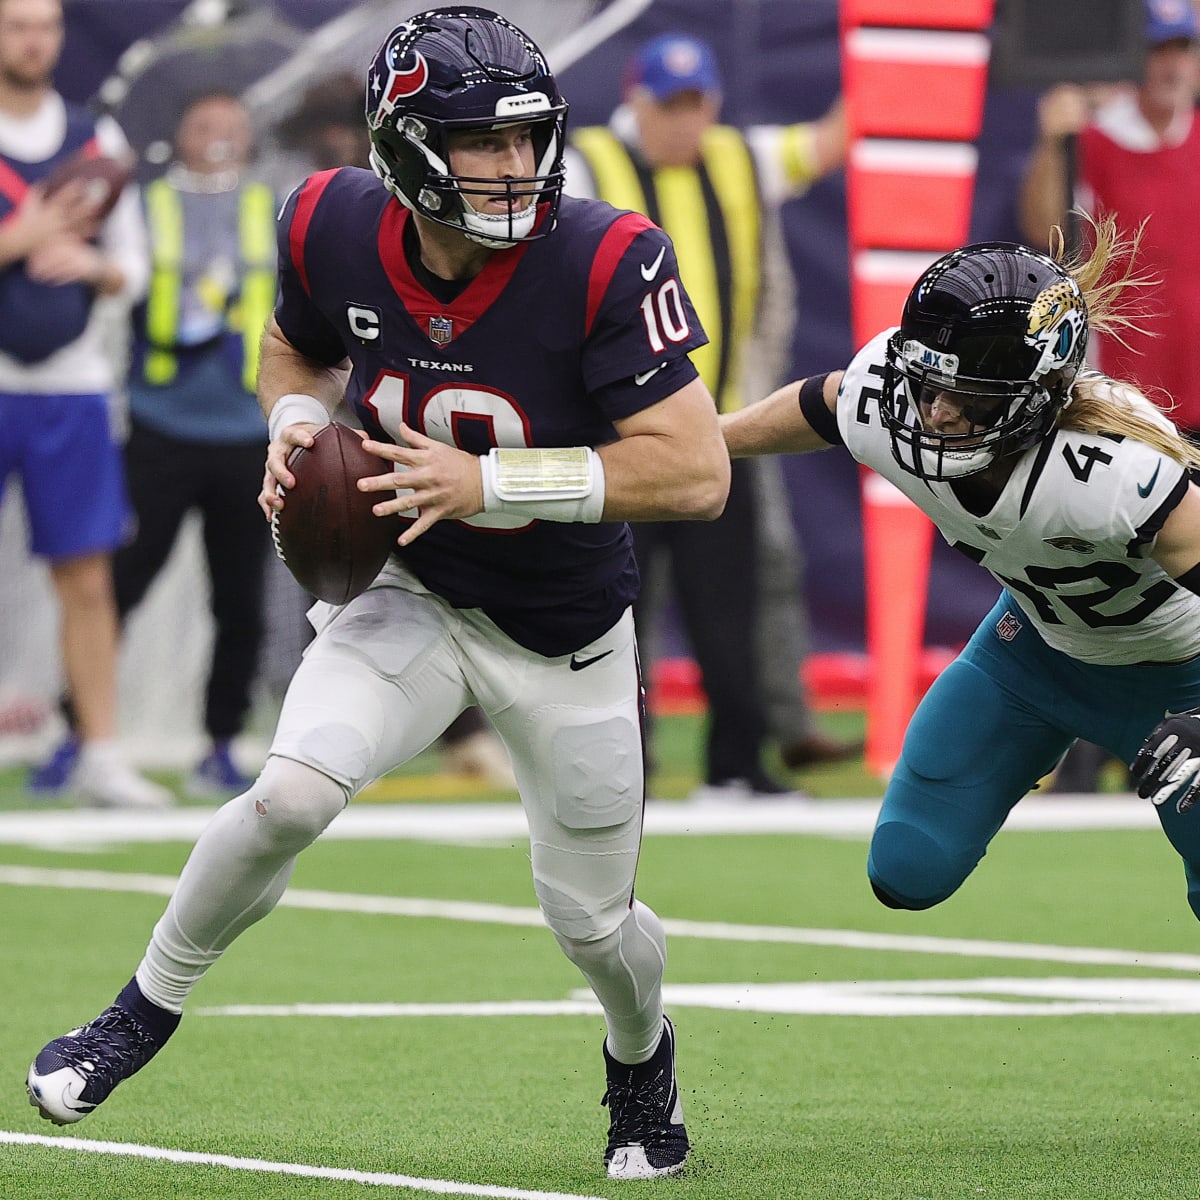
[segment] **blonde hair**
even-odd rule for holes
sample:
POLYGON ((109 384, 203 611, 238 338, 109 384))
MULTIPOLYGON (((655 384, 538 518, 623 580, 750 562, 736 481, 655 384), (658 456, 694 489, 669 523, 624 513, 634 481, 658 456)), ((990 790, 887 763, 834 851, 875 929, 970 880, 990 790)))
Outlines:
MULTIPOLYGON (((1158 283, 1135 264, 1143 233, 1142 225, 1130 235, 1121 234, 1111 214, 1095 219, 1086 214, 1079 214, 1090 228, 1091 252, 1066 257, 1061 228, 1052 230, 1051 255, 1073 276, 1087 304, 1089 328, 1124 342, 1123 335, 1130 331, 1143 332, 1138 322, 1149 310, 1144 294, 1158 283)), ((1132 383, 1110 379, 1096 371, 1082 370, 1072 384, 1070 401, 1058 416, 1057 427, 1086 433, 1123 435, 1141 441, 1190 469, 1200 469, 1200 449, 1177 432, 1160 414, 1169 412, 1175 403, 1169 396, 1159 405, 1132 383)))

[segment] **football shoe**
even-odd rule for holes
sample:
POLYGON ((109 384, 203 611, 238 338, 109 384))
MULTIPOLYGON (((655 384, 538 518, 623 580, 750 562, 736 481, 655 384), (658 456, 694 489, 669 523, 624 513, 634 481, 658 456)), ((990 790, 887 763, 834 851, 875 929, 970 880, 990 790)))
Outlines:
POLYGON ((604 1158, 608 1177, 615 1179, 647 1179, 676 1173, 684 1167, 690 1146, 683 1122, 682 1104, 675 1074, 675 1034, 670 1020, 664 1016, 663 1034, 653 1056, 643 1064, 629 1065, 616 1061, 604 1045, 607 1087, 602 1103, 610 1109, 610 1125, 607 1148, 604 1158))
POLYGON ((196 798, 233 797, 248 789, 253 780, 242 772, 232 757, 228 741, 214 742, 209 753, 197 766, 187 781, 186 790, 188 795, 196 798))
POLYGON ((756 772, 752 777, 727 779, 700 785, 688 796, 691 802, 699 804, 742 804, 752 802, 776 802, 799 801, 812 799, 807 793, 776 782, 762 772, 756 772))
POLYGON ((83 803, 100 808, 133 809, 160 809, 172 806, 175 798, 169 790, 141 776, 125 763, 110 745, 97 745, 86 742, 82 747, 78 762, 72 775, 70 787, 83 803))
POLYGON ((31 1104, 38 1108, 43 1117, 58 1125, 77 1123, 106 1099, 120 1082, 134 1074, 155 1055, 163 1043, 129 1010, 113 1004, 90 1022, 48 1043, 37 1056, 27 1074, 27 1088, 31 1104))
POLYGON ((52 796, 65 791, 78 762, 80 747, 79 739, 73 735, 69 735, 54 749, 49 758, 31 768, 27 778, 26 786, 29 791, 44 796, 52 796))

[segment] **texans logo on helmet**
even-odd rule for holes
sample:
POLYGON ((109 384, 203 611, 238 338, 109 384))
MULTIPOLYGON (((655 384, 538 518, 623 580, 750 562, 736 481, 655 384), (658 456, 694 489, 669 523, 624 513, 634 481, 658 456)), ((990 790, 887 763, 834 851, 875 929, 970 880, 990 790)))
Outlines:
POLYGON ((413 65, 403 70, 398 69, 392 62, 394 55, 389 51, 383 57, 387 65, 388 75, 386 84, 382 84, 378 72, 372 76, 372 89, 378 97, 376 110, 372 117, 372 123, 377 128, 394 109, 397 102, 415 95, 425 87, 429 79, 429 68, 424 56, 417 50, 412 52, 413 65))

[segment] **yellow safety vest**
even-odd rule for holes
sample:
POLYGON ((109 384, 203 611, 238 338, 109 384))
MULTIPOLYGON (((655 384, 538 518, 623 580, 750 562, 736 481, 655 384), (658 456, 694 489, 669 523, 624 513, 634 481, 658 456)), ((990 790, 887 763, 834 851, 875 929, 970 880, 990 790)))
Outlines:
POLYGON ((710 341, 689 355, 722 412, 742 407, 741 366, 746 343, 754 327, 761 285, 762 213, 754 160, 743 135, 733 127, 715 126, 705 132, 699 166, 647 168, 609 128, 596 126, 579 129, 572 136, 573 145, 587 160, 596 184, 596 194, 616 207, 641 212, 665 230, 674 244, 680 275, 710 341))
MULTIPOLYGON (((182 204, 179 192, 164 179, 157 179, 146 188, 146 206, 151 245, 152 265, 146 305, 145 334, 149 345, 145 356, 144 377, 149 384, 163 386, 175 380, 179 368, 176 352, 181 305, 185 240, 182 204)), ((241 335, 244 344, 242 384, 247 391, 255 392, 262 335, 274 304, 276 276, 275 249, 275 208, 273 192, 264 184, 250 181, 239 189, 239 250, 242 266, 239 293, 226 314, 226 328, 241 335)))

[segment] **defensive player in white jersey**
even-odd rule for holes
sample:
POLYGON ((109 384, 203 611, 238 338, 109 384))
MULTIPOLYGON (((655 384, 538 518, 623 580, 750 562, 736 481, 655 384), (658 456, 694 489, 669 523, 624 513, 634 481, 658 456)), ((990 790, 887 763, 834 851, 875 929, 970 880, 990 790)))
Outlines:
POLYGON ((1200 822, 1162 801, 1200 766, 1200 741, 1169 727, 1163 713, 1200 706, 1200 492, 1188 479, 1200 452, 1180 436, 1162 411, 1132 387, 1083 369, 1089 327, 1119 330, 1124 320, 1118 296, 1134 279, 1129 261, 1114 280, 1111 267, 1125 252, 1111 224, 1101 224, 1091 257, 1071 267, 1012 243, 977 244, 941 257, 920 277, 906 300, 900 326, 871 340, 845 369, 784 386, 763 402, 721 419, 733 457, 845 445, 856 459, 894 483, 933 520, 949 543, 992 572, 1004 590, 963 651, 933 684, 913 716, 874 831, 868 862, 869 881, 880 902, 895 909, 927 909, 953 894, 973 870, 1014 805, 1059 761, 1075 737, 1087 738, 1129 762, 1139 750, 1141 792, 1154 795, 1163 828, 1185 862, 1191 908, 1200 916, 1200 822))

